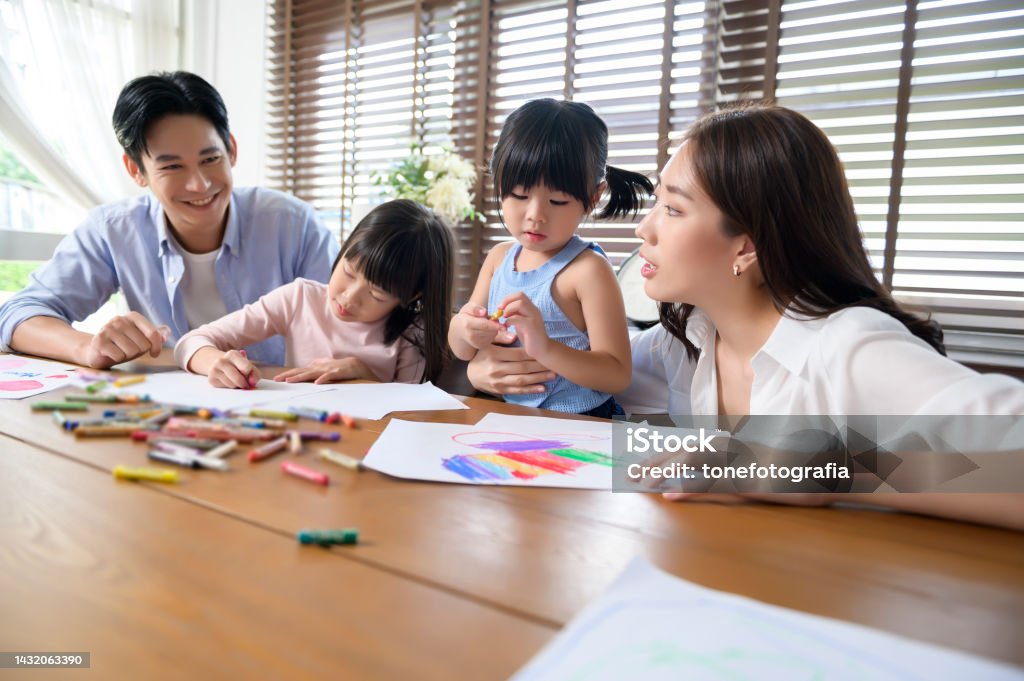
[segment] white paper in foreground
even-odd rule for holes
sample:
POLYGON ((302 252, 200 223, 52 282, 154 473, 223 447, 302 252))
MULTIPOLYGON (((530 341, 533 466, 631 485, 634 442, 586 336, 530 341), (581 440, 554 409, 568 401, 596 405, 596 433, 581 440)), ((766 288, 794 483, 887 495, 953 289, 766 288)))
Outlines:
POLYGON ((1022 670, 865 627, 800 612, 701 587, 661 571, 642 558, 636 558, 604 593, 580 612, 546 647, 513 677, 514 681, 576 680, 597 681, 655 681, 659 680, 714 681, 929 681, 938 680, 1007 681, 1024 679, 1022 670))
POLYGON ((387 474, 402 478, 455 483, 593 489, 611 489, 611 429, 605 424, 563 420, 557 429, 546 430, 531 417, 504 417, 487 425, 482 421, 474 426, 392 420, 376 441, 363 461, 366 466, 387 474))
POLYGON ((377 420, 392 412, 468 409, 462 402, 429 382, 421 384, 387 383, 345 384, 331 384, 318 386, 323 391, 299 397, 292 396, 264 405, 268 409, 286 411, 289 406, 301 407, 342 413, 358 418, 377 420))
POLYGON ((328 387, 309 383, 291 384, 261 379, 254 390, 244 390, 212 387, 206 376, 196 375, 181 371, 171 371, 147 374, 144 381, 116 389, 112 384, 103 392, 119 393, 123 392, 149 395, 153 401, 168 404, 212 408, 227 410, 245 408, 280 400, 284 397, 311 394, 324 390, 328 387))
POLYGON ((19 399, 61 388, 75 381, 74 365, 70 364, 14 355, 0 355, 0 399, 19 399))

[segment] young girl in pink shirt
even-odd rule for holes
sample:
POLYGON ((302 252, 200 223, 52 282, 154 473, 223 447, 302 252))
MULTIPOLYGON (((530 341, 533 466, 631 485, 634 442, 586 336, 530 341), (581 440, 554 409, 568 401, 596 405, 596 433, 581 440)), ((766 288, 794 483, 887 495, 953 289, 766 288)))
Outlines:
POLYGON ((208 376, 211 386, 246 389, 254 386, 260 376, 241 348, 279 334, 285 338, 287 369, 274 376, 276 381, 325 383, 353 379, 414 383, 437 379, 448 356, 446 335, 451 312, 454 244, 448 227, 430 210, 410 200, 396 200, 375 207, 358 225, 343 245, 327 285, 301 278, 274 290, 244 308, 194 330, 182 337, 174 349, 175 361, 187 371, 208 376))

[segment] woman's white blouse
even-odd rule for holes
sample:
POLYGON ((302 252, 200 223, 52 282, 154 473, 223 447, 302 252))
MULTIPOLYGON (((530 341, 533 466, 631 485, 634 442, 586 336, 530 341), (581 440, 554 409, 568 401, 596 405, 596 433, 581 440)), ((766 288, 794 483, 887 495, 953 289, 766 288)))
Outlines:
MULTIPOLYGON (((980 374, 942 355, 910 333, 902 323, 881 311, 865 307, 852 307, 818 320, 783 316, 765 344, 752 359, 753 379, 750 408, 753 415, 1024 415, 1024 382, 1000 374, 980 374)), ((633 382, 618 400, 628 412, 679 414, 718 415, 718 400, 714 356, 715 328, 703 312, 695 310, 688 321, 686 336, 701 352, 695 364, 687 357, 684 346, 659 325, 632 337, 633 382)))

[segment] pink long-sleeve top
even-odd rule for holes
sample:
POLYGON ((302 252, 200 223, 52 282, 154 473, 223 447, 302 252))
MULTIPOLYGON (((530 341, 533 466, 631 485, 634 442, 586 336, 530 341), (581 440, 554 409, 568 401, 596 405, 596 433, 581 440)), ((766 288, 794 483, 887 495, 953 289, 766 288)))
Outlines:
POLYGON ((419 383, 423 375, 426 361, 419 349, 403 336, 388 346, 384 342, 385 320, 373 323, 340 321, 330 310, 328 285, 300 278, 274 290, 242 308, 215 321, 201 326, 184 335, 174 347, 174 357, 177 364, 186 370, 193 354, 203 347, 212 346, 221 350, 238 349, 276 335, 282 335, 285 341, 286 367, 304 367, 318 359, 355 357, 362 361, 382 382, 419 383))

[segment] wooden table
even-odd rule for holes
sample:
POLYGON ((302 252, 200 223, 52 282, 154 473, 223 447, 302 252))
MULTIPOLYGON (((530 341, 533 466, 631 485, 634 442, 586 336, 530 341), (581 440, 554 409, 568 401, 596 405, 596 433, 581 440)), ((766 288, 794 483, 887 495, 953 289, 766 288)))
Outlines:
MULTIPOLYGON (((230 473, 182 471, 182 485, 114 482, 109 473, 115 464, 146 465, 145 446, 123 440, 79 440, 55 427, 47 414, 30 413, 30 399, 0 403, 0 491, 0 567, 0 650, 89 651, 100 679, 180 675, 302 678, 504 678, 522 665, 579 610, 602 591, 635 555, 645 555, 659 567, 696 583, 1018 664, 1024 664, 1024 538, 1018 533, 928 518, 874 511, 669 503, 654 495, 525 488, 503 488, 401 481, 371 471, 349 472, 303 454, 304 464, 331 474, 332 484, 324 489, 282 474, 275 462, 254 465, 235 457, 230 473), (359 527, 360 545, 328 549, 300 547, 294 537, 300 527, 359 527)), ((474 423, 487 412, 554 415, 488 400, 465 398, 470 410, 395 414, 404 419, 474 423)), ((363 421, 330 448, 361 457, 388 421, 363 421)))

